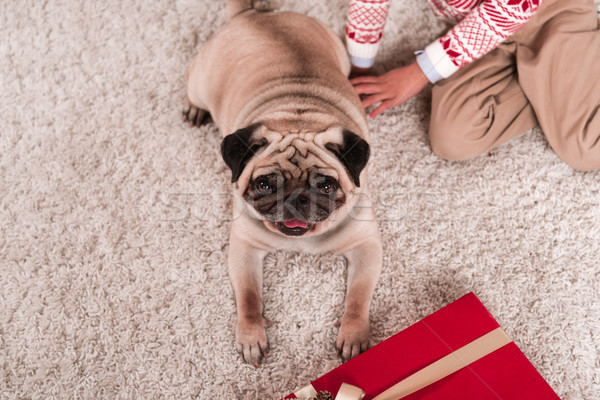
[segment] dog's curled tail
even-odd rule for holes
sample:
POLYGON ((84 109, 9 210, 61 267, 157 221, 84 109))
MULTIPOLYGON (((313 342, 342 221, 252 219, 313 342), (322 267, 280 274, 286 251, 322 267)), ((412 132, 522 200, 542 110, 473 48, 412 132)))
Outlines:
POLYGON ((231 19, 242 12, 247 11, 253 9, 259 11, 270 11, 274 10, 278 8, 282 5, 282 0, 229 0, 227 6, 227 14, 229 19, 231 19))

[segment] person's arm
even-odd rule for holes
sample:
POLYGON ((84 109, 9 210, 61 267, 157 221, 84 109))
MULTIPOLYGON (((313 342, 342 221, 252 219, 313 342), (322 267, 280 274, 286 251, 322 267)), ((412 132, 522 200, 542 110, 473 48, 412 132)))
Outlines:
POLYGON ((361 77, 350 80, 359 94, 367 96, 362 99, 365 107, 381 102, 369 115, 374 118, 389 108, 401 104, 420 92, 428 82, 435 83, 450 76, 461 67, 475 60, 493 49, 523 26, 536 12, 543 0, 486 0, 474 9, 445 35, 428 45, 424 51, 417 52, 417 60, 408 66, 394 69, 378 77, 361 77))
POLYGON ((491 51, 521 28, 537 11, 543 0, 485 0, 475 8, 447 33, 427 46, 423 52, 418 54, 417 61, 429 79, 433 83, 450 76, 461 67, 477 59, 491 51))

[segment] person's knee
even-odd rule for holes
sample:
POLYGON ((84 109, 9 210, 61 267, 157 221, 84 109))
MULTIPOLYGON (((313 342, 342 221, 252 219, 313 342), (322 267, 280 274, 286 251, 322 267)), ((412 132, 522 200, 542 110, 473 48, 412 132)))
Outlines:
POLYGON ((570 166, 576 170, 583 172, 595 171, 600 169, 600 164, 592 162, 590 162, 580 161, 582 160, 571 163, 566 162, 570 165, 570 166))
POLYGON ((554 119, 552 124, 546 123, 542 125, 542 129, 552 148, 559 157, 566 163, 573 168, 579 171, 590 171, 600 169, 600 106, 596 106, 591 112, 588 112, 576 118, 571 115, 571 118, 566 117, 562 118, 557 116, 558 113, 553 114, 554 119))
POLYGON ((437 156, 443 159, 451 161, 458 161, 467 159, 473 157, 466 154, 463 149, 458 146, 458 140, 453 140, 450 138, 445 138, 443 139, 439 137, 430 135, 430 144, 432 152, 437 156))
POLYGON ((600 169, 600 143, 593 147, 587 146, 581 146, 581 143, 571 143, 569 144, 562 144, 562 147, 552 146, 559 158, 572 168, 579 171, 586 172, 600 169))

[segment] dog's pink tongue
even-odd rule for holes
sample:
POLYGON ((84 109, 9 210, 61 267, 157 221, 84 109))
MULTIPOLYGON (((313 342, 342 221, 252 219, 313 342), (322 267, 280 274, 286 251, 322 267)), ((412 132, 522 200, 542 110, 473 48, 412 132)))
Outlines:
POLYGON ((290 219, 292 220, 285 221, 284 220, 283 225, 289 228, 294 228, 298 227, 305 228, 309 227, 307 222, 296 219, 290 219))

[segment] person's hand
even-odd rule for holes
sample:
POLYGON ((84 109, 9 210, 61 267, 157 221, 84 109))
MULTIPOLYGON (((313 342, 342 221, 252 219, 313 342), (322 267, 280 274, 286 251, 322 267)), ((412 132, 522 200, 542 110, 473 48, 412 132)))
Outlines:
POLYGON ((417 63, 415 62, 408 66, 394 69, 380 76, 361 76, 350 80, 358 94, 363 98, 362 103, 365 108, 375 104, 380 103, 369 115, 372 118, 376 117, 389 108, 402 104, 420 92, 426 86, 429 81, 417 63))

